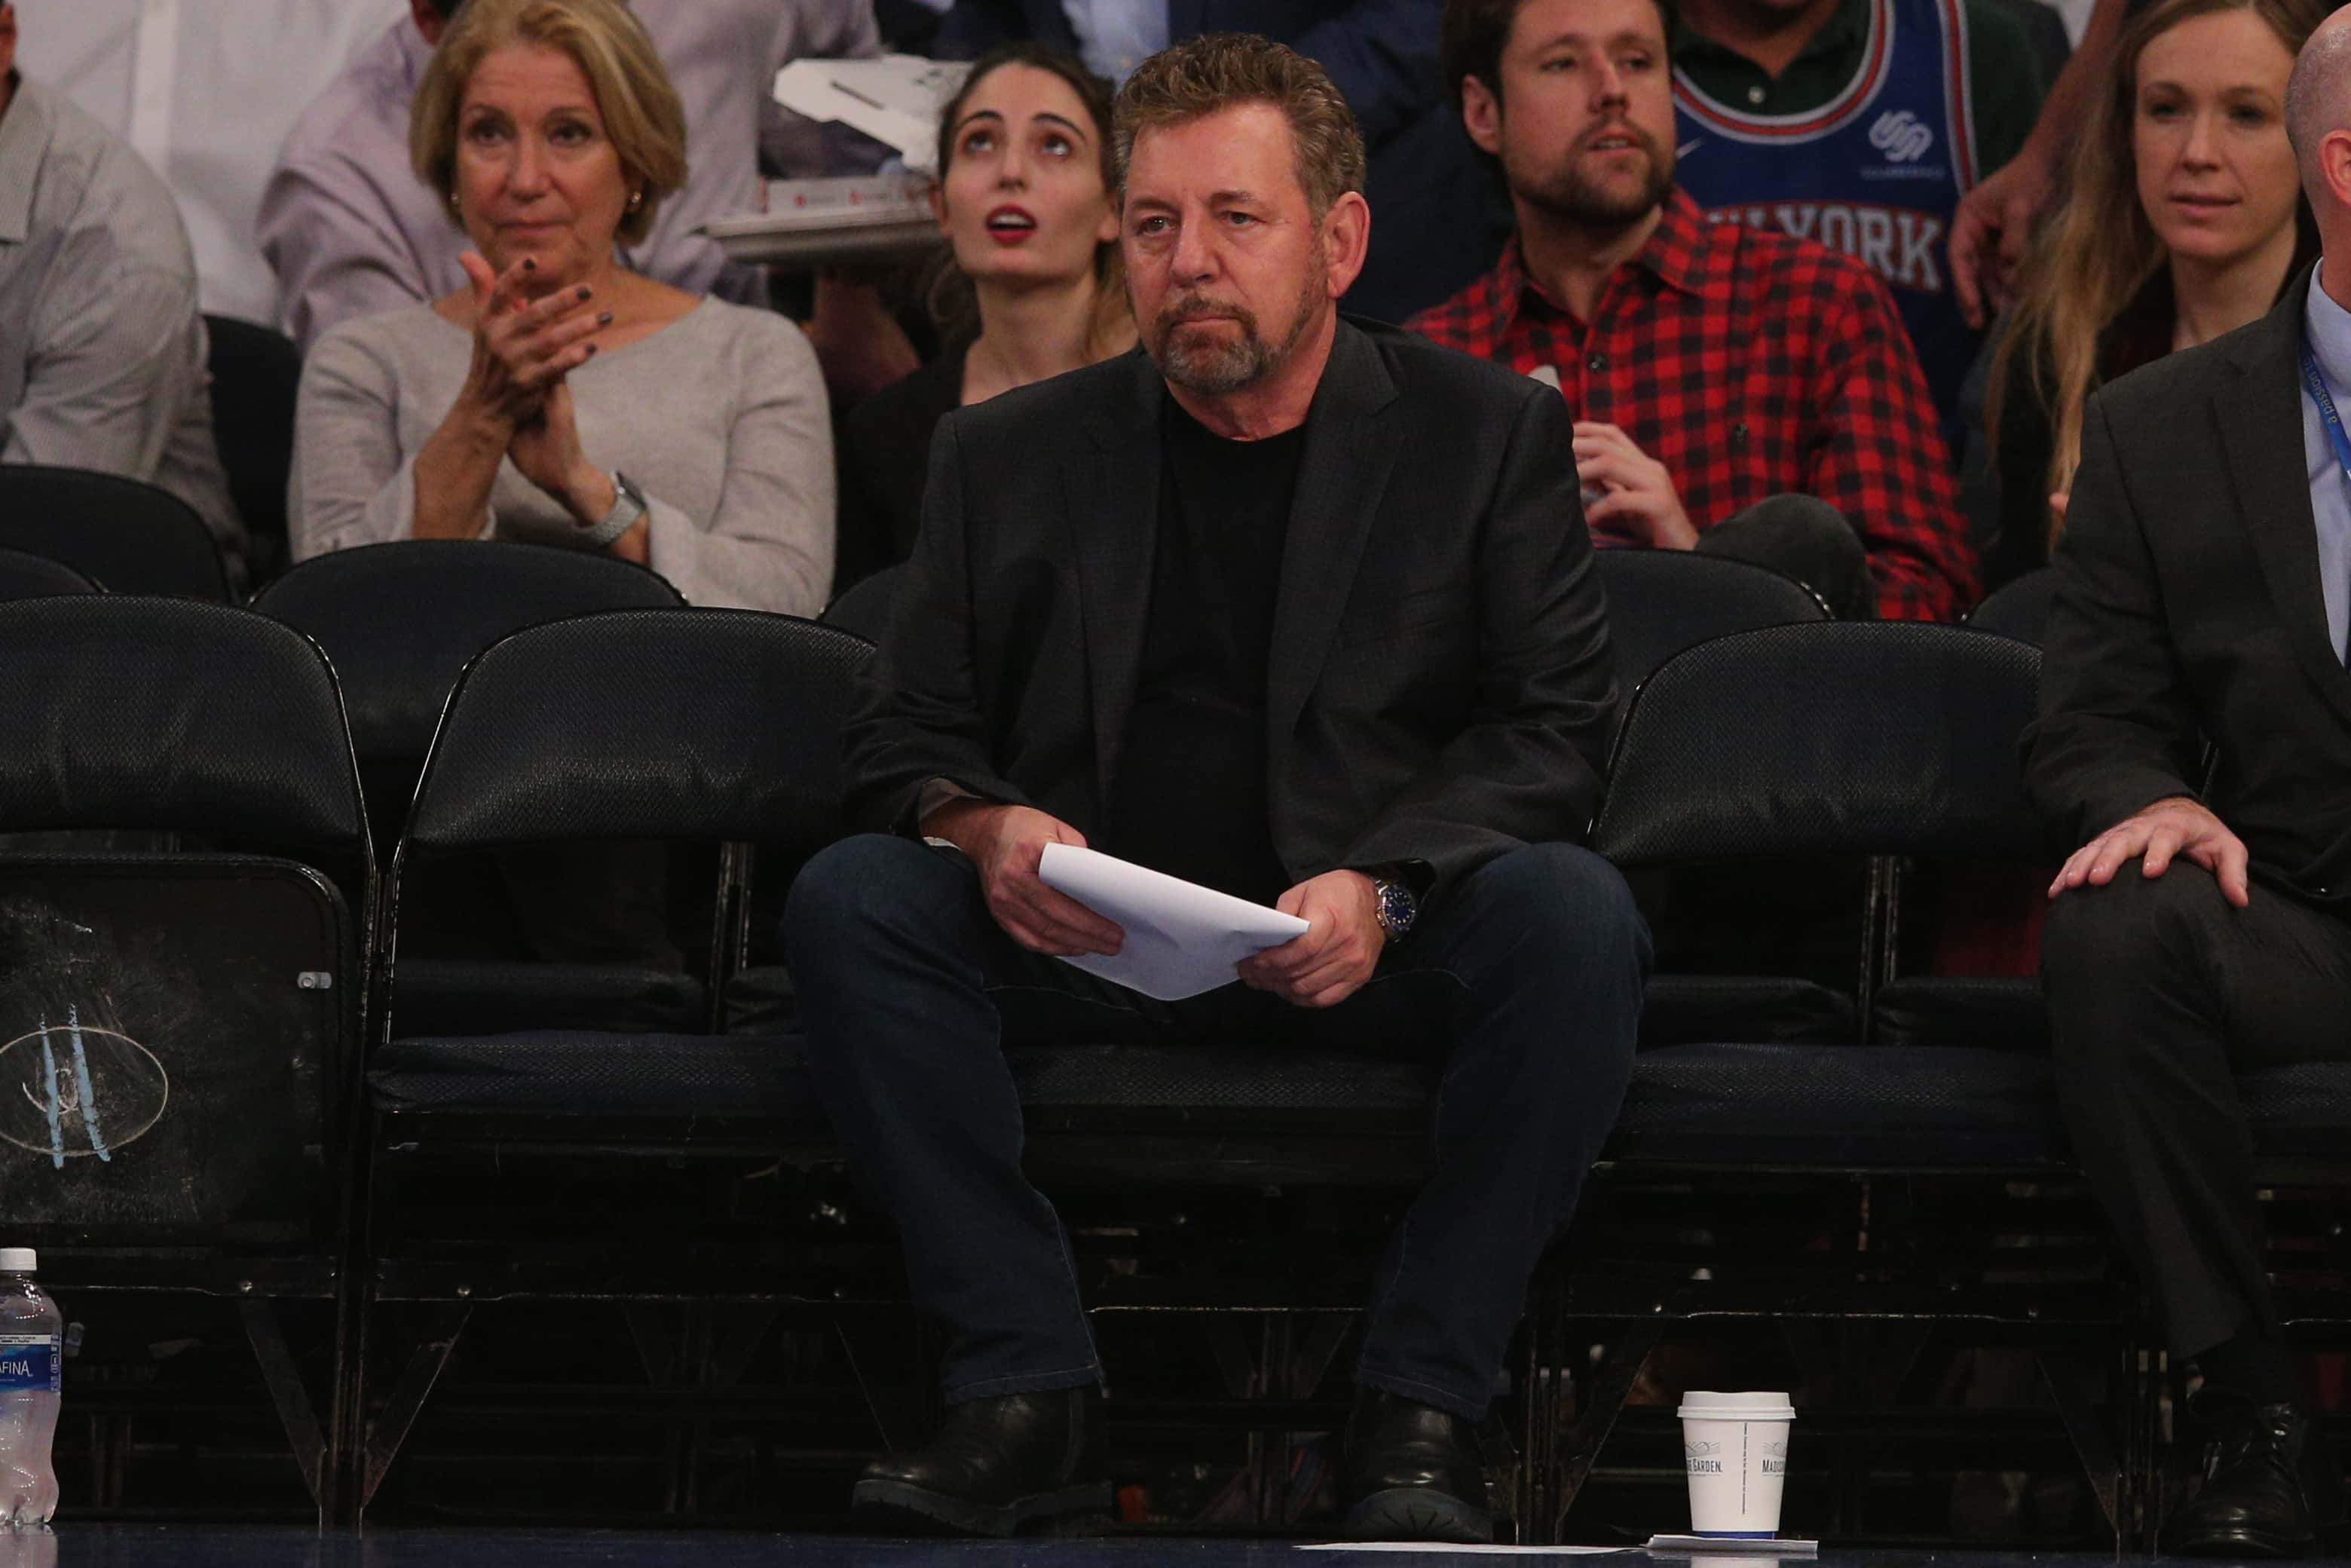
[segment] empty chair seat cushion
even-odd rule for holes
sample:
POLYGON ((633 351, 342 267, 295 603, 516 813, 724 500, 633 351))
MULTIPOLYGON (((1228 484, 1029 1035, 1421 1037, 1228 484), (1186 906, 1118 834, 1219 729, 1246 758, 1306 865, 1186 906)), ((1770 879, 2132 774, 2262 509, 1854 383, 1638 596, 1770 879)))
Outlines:
POLYGON ((1609 1158, 1673 1163, 1743 1163, 1901 1168, 2032 1167, 2062 1163, 2067 1155, 2047 1060, 2012 1052, 1936 1048, 1886 1050, 1834 1046, 1686 1045, 1646 1052, 1636 1059, 1625 1106, 1606 1153, 1609 1158))
POLYGON ((396 1027, 408 1037, 523 1030, 695 1031, 707 1021, 707 991, 699 980, 683 974, 623 965, 445 958, 402 958, 394 969, 392 1008, 396 1027))
POLYGON ((1771 1043, 1847 1043, 1857 1038, 1854 998, 1812 981, 1797 977, 1698 975, 1656 975, 1648 981, 1640 1027, 1640 1049, 1646 1051, 1668 1046, 1730 1041, 1771 1043))
POLYGON ((1878 990, 1873 1001, 1873 1043, 1888 1046, 1954 1046, 2024 1051, 2045 1056, 2050 1049, 2050 1028, 2046 1007, 2036 979, 2001 977, 1917 977, 1894 980, 1878 990))
POLYGON ((2339 1160, 2351 1144, 2351 1062, 2306 1062, 2256 1070, 2239 1076, 2239 1092, 2252 1129, 2257 1151, 2263 1155, 2312 1156, 2339 1160))
POLYGON ((590 1117, 753 1119, 783 1131, 821 1134, 823 1123, 792 1040, 778 1037, 659 1034, 613 1035, 590 1031, 541 1030, 501 1035, 395 1040, 376 1051, 367 1075, 372 1102, 382 1112, 590 1117))

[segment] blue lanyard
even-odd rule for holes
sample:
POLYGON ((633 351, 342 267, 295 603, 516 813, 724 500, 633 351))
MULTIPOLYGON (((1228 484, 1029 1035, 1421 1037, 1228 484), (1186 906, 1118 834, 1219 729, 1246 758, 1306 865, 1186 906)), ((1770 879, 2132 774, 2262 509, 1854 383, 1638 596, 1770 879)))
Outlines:
POLYGON ((2351 435, 2347 435, 2335 402, 2326 387, 2315 356, 2305 336, 2300 349, 2300 361, 2304 384, 2319 412, 2339 465, 2347 482, 2351 482, 2351 435))

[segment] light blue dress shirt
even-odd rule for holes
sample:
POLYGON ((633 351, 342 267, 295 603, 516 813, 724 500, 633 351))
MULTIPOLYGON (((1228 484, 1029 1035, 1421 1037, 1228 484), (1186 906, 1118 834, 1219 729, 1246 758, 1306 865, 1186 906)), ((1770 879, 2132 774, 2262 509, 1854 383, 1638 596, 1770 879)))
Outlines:
MULTIPOLYGON (((2316 535, 2324 599, 2331 643, 2339 659, 2346 653, 2346 626, 2351 624, 2351 486, 2337 458, 2316 402, 2305 384, 2302 392, 2303 438, 2316 535)), ((2313 272, 2304 310, 2305 329, 2325 385, 2341 418, 2351 417, 2351 314, 2319 285, 2324 262, 2313 272)))
POLYGON ((1169 46, 1169 27, 1165 0, 1062 0, 1063 10, 1079 41, 1081 57, 1091 69, 1119 86, 1144 58, 1169 46))

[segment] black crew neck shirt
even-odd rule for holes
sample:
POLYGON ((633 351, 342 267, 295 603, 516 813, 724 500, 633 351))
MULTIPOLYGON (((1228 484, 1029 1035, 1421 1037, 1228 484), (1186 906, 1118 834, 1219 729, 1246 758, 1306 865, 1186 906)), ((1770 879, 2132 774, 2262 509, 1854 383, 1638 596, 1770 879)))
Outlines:
POLYGON ((1213 434, 1170 398, 1165 403, 1160 510, 1136 695, 1116 767, 1105 852, 1253 901, 1270 904, 1290 883, 1271 841, 1268 800, 1267 675, 1283 552, 1304 441, 1304 426, 1259 441, 1232 441, 1213 434))

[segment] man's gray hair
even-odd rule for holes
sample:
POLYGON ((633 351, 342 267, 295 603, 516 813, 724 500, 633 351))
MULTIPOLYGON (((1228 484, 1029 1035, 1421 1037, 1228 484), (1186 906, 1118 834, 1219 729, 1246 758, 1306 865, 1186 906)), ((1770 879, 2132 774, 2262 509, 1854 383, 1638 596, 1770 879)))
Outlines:
POLYGON ((2351 113, 2346 113, 2346 78, 2351 78, 2351 27, 2332 17, 2314 33, 2298 55, 2289 80, 2285 107, 2286 129, 2296 156, 2305 191, 2314 202, 2326 186, 2319 158, 2319 147, 2327 134, 2338 129, 2351 130, 2351 113))

